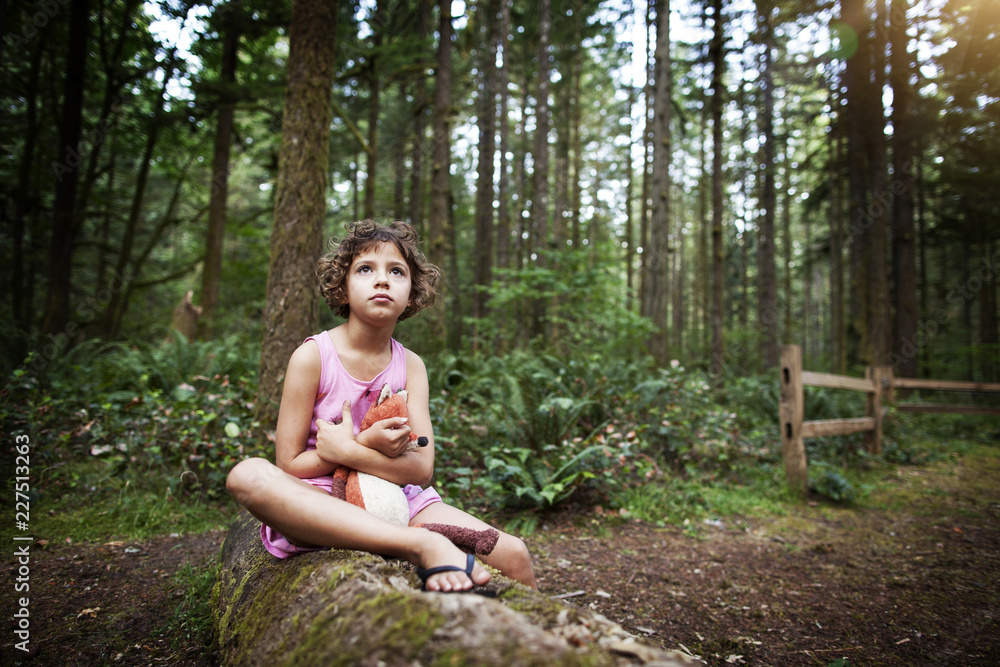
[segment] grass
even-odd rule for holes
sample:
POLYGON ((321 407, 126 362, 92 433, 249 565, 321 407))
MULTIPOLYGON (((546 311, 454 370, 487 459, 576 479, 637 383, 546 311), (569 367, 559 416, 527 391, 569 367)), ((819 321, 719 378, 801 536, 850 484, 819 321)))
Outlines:
POLYGON ((197 494, 188 493, 155 474, 131 475, 124 479, 113 474, 108 464, 99 460, 74 463, 54 471, 36 485, 38 497, 31 505, 42 510, 33 512, 33 528, 36 538, 54 541, 105 541, 113 539, 139 541, 163 535, 199 533, 227 526, 234 515, 235 506, 231 501, 207 502, 199 500, 197 494))
POLYGON ((627 515, 659 526, 670 525, 680 526, 695 534, 706 520, 721 520, 728 523, 744 518, 773 518, 776 525, 796 531, 795 520, 801 508, 807 514, 821 513, 831 520, 869 510, 896 511, 904 508, 920 513, 923 500, 942 500, 945 496, 973 493, 977 484, 955 478, 956 461, 964 459, 965 469, 988 471, 1000 466, 1000 450, 995 446, 996 420, 987 420, 978 428, 971 429, 966 422, 964 429, 952 418, 907 418, 896 421, 887 432, 883 456, 873 457, 857 449, 849 442, 816 443, 810 462, 811 494, 806 505, 787 490, 780 461, 735 463, 727 476, 670 477, 618 492, 614 498, 615 505, 625 510, 627 515))
POLYGON ((180 568, 173 577, 173 583, 183 591, 181 600, 174 612, 165 624, 164 633, 172 638, 175 644, 181 641, 194 640, 209 651, 213 630, 212 625, 211 592, 217 578, 219 567, 219 563, 209 563, 198 565, 189 562, 180 568))

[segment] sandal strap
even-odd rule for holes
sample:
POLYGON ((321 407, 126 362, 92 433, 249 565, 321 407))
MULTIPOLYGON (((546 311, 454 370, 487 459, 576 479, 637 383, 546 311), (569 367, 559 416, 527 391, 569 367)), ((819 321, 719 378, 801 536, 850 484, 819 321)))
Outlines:
POLYGON ((470 553, 467 556, 467 563, 465 568, 449 565, 438 566, 426 569, 417 568, 416 572, 419 578, 424 582, 433 575, 445 572, 464 572, 472 581, 472 572, 474 567, 475 559, 474 555, 470 553))

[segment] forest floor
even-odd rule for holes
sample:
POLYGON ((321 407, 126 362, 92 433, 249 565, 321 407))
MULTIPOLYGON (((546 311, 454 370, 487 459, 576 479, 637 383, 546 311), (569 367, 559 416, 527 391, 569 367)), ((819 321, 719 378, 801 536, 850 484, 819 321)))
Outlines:
MULTIPOLYGON (((596 510, 565 510, 549 516, 527 541, 534 554, 541 591, 602 613, 649 643, 690 652, 712 665, 1000 665, 1000 451, 981 447, 972 454, 925 466, 895 468, 859 505, 845 509, 818 502, 792 506, 785 515, 766 519, 729 519, 680 528, 660 528, 596 510)), ((9 634, 2 652, 27 665, 213 665, 198 627, 178 621, 177 608, 186 598, 186 571, 203 571, 217 559, 224 532, 215 531, 197 535, 165 537, 140 543, 47 544, 31 546, 30 654, 13 651, 9 634)), ((13 566, 3 567, 13 579, 13 566)))

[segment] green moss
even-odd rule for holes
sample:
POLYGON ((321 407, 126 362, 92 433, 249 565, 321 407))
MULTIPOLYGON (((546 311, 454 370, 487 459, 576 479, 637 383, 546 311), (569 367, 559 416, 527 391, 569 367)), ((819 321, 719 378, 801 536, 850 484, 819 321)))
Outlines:
MULTIPOLYGON (((614 658, 596 642, 576 649, 551 636, 539 643, 532 632, 522 635, 516 630, 521 621, 494 627, 495 603, 475 596, 459 597, 461 611, 455 610, 455 600, 395 587, 388 582, 402 578, 416 584, 413 573, 375 556, 336 550, 311 553, 286 560, 274 559, 261 548, 254 523, 240 520, 223 545, 223 564, 213 594, 220 663, 225 664, 281 664, 290 665, 349 664, 502 665, 614 665, 614 658)), ((540 630, 586 626, 596 639, 617 634, 616 626, 593 623, 592 613, 537 594, 497 573, 492 583, 501 604, 525 617, 522 623, 540 630)))
POLYGON ((337 645, 336 660, 343 664, 356 664, 363 661, 384 660, 391 662, 410 662, 415 660, 420 650, 430 644, 434 634, 443 624, 445 619, 418 597, 395 590, 388 590, 357 601, 361 596, 353 596, 349 615, 340 613, 342 601, 333 601, 311 620, 309 627, 296 646, 287 651, 284 663, 290 665, 327 664, 331 659, 330 646, 337 645))

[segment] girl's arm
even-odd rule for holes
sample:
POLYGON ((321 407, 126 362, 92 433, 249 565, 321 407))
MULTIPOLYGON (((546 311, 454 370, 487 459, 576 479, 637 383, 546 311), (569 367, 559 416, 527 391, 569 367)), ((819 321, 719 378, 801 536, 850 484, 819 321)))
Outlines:
POLYGON ((279 468, 298 478, 310 478, 330 474, 336 467, 336 463, 321 459, 316 450, 306 450, 320 378, 322 364, 318 345, 313 341, 306 341, 294 351, 287 366, 276 428, 276 462, 279 468))
POLYGON ((426 369, 421 359, 407 349, 407 401, 409 418, 407 424, 400 432, 412 432, 428 438, 427 446, 393 456, 388 456, 377 449, 364 446, 356 440, 348 441, 338 435, 338 431, 349 427, 350 412, 345 408, 344 422, 335 426, 318 419, 317 450, 327 460, 335 460, 351 468, 374 475, 400 485, 410 484, 425 485, 429 483, 433 474, 434 456, 434 444, 429 409, 429 389, 426 369))

